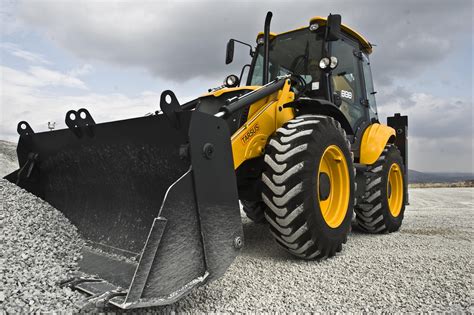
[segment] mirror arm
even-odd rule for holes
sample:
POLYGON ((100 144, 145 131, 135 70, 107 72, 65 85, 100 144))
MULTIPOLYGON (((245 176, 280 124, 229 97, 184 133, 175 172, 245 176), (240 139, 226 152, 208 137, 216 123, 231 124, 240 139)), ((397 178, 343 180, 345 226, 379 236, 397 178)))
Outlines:
POLYGON ((235 39, 231 39, 232 41, 237 42, 241 44, 249 47, 250 49, 250 56, 254 57, 253 56, 254 52, 253 47, 249 44, 235 39))

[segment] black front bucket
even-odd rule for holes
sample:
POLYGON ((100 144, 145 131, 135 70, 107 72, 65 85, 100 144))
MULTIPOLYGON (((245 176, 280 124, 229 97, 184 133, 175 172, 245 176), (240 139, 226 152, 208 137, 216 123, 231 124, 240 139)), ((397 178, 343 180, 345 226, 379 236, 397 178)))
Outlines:
POLYGON ((100 124, 95 124, 87 111, 79 110, 74 121, 67 121, 69 129, 35 134, 24 121, 19 124, 20 141, 17 148, 20 169, 5 178, 45 200, 66 215, 87 241, 80 264, 81 270, 88 276, 69 282, 76 288, 123 308, 169 304, 177 300, 196 286, 223 274, 239 252, 243 237, 228 127, 224 120, 201 112, 187 111, 177 113, 177 120, 172 122, 164 114, 100 124))

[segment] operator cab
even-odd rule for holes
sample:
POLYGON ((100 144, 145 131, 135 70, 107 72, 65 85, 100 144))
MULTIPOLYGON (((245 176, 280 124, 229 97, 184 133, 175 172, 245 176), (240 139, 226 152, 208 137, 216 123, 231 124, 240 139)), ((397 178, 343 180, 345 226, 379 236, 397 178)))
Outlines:
MULTIPOLYGON (((369 55, 372 50, 371 44, 359 34, 341 23, 339 34, 328 39, 327 30, 328 19, 316 17, 310 20, 310 26, 278 34, 270 33, 268 78, 271 82, 279 76, 290 74, 297 78, 296 88, 301 100, 320 100, 327 101, 324 105, 320 102, 320 106, 330 106, 328 101, 341 112, 347 120, 353 135, 362 124, 378 121, 375 97, 370 66, 369 55)), ((257 46, 251 54, 253 57, 247 80, 247 86, 258 86, 264 84, 264 46, 263 33, 259 33, 257 37, 257 46)), ((226 63, 232 62, 230 61, 226 58, 226 63)))

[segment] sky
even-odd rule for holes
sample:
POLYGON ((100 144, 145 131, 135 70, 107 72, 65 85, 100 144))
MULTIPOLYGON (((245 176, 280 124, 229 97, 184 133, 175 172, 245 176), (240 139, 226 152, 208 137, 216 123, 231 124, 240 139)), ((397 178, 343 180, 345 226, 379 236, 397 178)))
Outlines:
POLYGON ((182 104, 221 84, 225 76, 232 73, 240 74, 241 66, 250 61, 247 47, 237 45, 233 64, 225 65, 225 46, 230 37, 255 45, 256 34, 262 30, 266 11, 273 11, 272 31, 281 32, 307 25, 312 17, 340 13, 343 23, 355 29, 375 45, 371 58, 379 115, 384 124, 386 117, 398 112, 409 116, 409 167, 418 171, 445 172, 473 172, 473 112, 472 108, 473 38, 473 4, 472 0, 392 1, 388 0, 334 1, 147 1, 140 0, 116 1, 57 0, 52 1, 22 1, 0 0, 0 139, 17 142, 16 124, 25 119, 36 132, 48 130, 48 121, 56 122, 56 128, 65 128, 64 115, 70 109, 88 108, 97 123, 140 116, 159 110, 159 96, 163 90, 172 89, 182 104))

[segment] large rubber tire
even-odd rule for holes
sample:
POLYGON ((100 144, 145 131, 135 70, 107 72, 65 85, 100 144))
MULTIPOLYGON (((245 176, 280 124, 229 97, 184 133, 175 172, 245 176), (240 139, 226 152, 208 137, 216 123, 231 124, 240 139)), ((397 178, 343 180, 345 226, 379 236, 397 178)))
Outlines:
POLYGON ((266 203, 265 216, 270 225, 270 229, 276 240, 281 246, 293 255, 306 259, 319 259, 333 256, 342 249, 342 244, 347 241, 347 236, 351 228, 351 221, 353 213, 354 191, 354 175, 352 157, 350 150, 350 144, 347 140, 345 132, 337 121, 330 117, 315 115, 303 115, 291 120, 278 129, 267 145, 264 159, 265 163, 265 169, 262 175, 263 188, 262 193, 262 200, 266 203), (345 196, 328 193, 322 198, 324 202, 336 196, 334 204, 344 206, 336 208, 340 210, 335 212, 339 221, 331 227, 326 220, 321 210, 320 197, 322 186, 319 172, 322 160, 329 150, 334 150, 340 154, 334 156, 334 167, 340 167, 342 173, 345 168, 346 177, 341 177, 340 181, 346 192, 345 196))
POLYGON ((386 233, 398 231, 402 223, 404 215, 405 207, 406 186, 405 183, 406 179, 403 161, 400 151, 394 145, 389 144, 375 163, 369 166, 365 173, 366 181, 366 189, 362 199, 355 208, 357 224, 361 230, 370 233, 386 233), (389 185, 389 175, 393 173, 393 164, 398 170, 402 183, 401 187, 398 185, 389 185), (395 198, 397 195, 401 200, 401 204, 391 209, 389 203, 389 197, 395 198))
POLYGON ((264 210, 267 206, 261 201, 251 201, 241 200, 243 210, 248 218, 254 222, 257 223, 264 223, 266 220, 264 214, 264 210))

